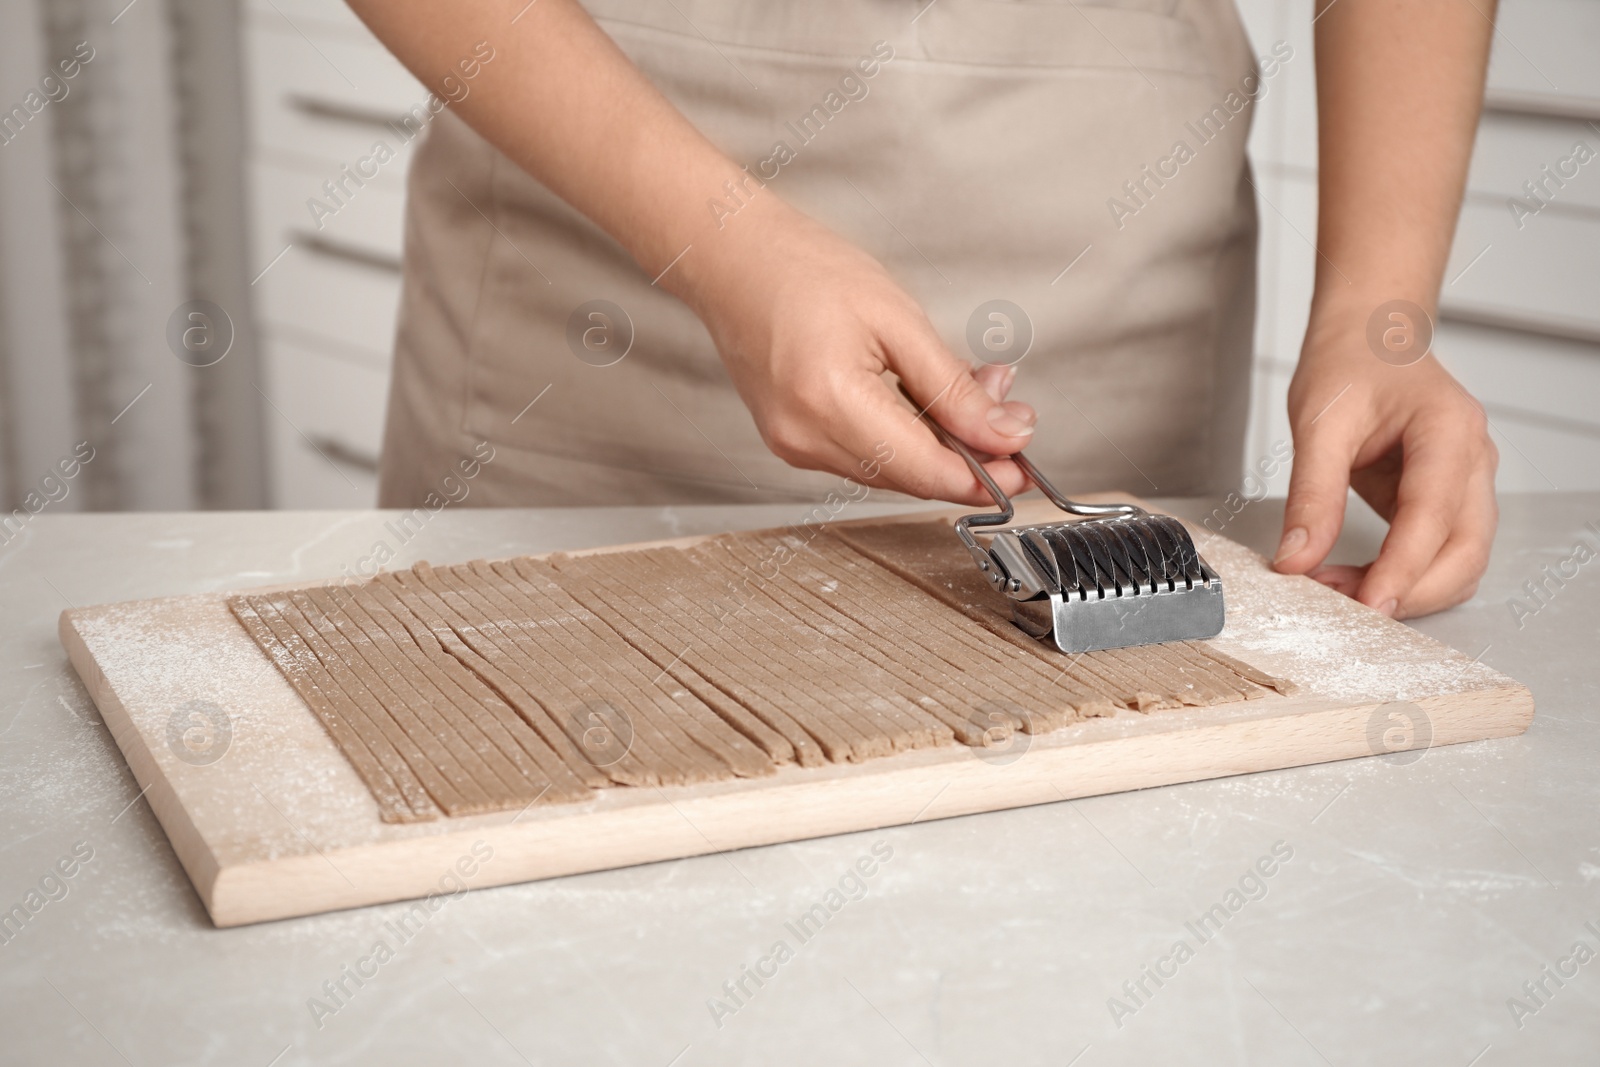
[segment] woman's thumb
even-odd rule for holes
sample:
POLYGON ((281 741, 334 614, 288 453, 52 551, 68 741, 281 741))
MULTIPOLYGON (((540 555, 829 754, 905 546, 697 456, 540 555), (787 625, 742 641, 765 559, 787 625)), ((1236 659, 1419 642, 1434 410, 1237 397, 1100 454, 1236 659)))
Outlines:
POLYGON ((901 339, 891 349, 891 366, 921 409, 972 448, 995 455, 1010 455, 1027 447, 1038 416, 1028 404, 1003 400, 1016 376, 1016 366, 982 364, 976 372, 955 358, 928 327, 901 339))

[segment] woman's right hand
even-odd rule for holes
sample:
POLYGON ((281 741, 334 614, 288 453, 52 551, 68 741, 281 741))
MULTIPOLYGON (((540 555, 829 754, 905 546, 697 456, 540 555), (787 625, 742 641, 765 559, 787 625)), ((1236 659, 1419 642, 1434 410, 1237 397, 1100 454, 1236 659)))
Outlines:
MULTIPOLYGON (((957 359, 941 341, 922 309, 874 258, 765 190, 759 192, 719 230, 705 232, 663 282, 692 307, 708 328, 738 390, 771 451, 792 466, 825 471, 920 497, 983 506, 992 500, 959 456, 943 446, 908 406, 885 374, 894 373, 925 413, 981 454, 1002 458, 1027 446, 1036 416, 1027 404, 1003 401, 1016 372, 1015 366, 971 365, 957 359)), ((985 467, 1007 494, 1018 494, 1028 485, 1019 468, 1007 458, 986 461, 985 467)))

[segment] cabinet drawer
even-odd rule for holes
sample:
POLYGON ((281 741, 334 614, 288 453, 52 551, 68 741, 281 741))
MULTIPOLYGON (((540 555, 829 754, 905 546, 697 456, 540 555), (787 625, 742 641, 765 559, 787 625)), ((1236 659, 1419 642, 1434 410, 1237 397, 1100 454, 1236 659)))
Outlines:
MULTIPOLYGON (((398 263, 402 252, 405 202, 402 175, 381 170, 378 177, 360 188, 348 183, 337 206, 322 188, 333 172, 280 166, 259 162, 250 167, 252 216, 256 246, 266 255, 273 255, 286 244, 322 245, 370 253, 373 262, 398 263), (308 202, 313 199, 336 212, 314 211, 308 202)), ((396 160, 390 167, 402 165, 396 160)))
MULTIPOLYGON (((1560 213, 1552 207, 1518 225, 1503 202, 1469 200, 1462 212, 1441 301, 1442 308, 1458 307, 1467 312, 1504 310, 1536 324, 1543 319, 1555 326, 1568 322, 1585 334, 1600 334, 1600 217, 1560 213)), ((1600 169, 1600 159, 1588 165, 1600 169)))
POLYGON ((271 507, 282 510, 365 510, 377 506, 377 474, 367 470, 332 464, 296 434, 291 431, 287 434, 274 433, 268 436, 271 471, 271 507))
POLYGON ((1469 195, 1512 216, 1506 201, 1510 196, 1527 201, 1526 182, 1547 183, 1539 195, 1561 209, 1588 208, 1600 215, 1600 135, 1586 123, 1577 120, 1487 112, 1480 125, 1468 181, 1469 195), (1577 142, 1583 142, 1595 156, 1586 164, 1578 164, 1573 149, 1577 142), (1564 184, 1558 186, 1541 170, 1546 167, 1564 184), (1563 163, 1571 176, 1561 175, 1563 163))
POLYGON ((1501 454, 1500 489, 1509 491, 1600 490, 1600 418, 1593 408, 1593 398, 1600 395, 1600 346, 1446 323, 1438 331, 1435 348, 1442 362, 1486 406, 1501 454))
POLYGON ((415 105, 425 105, 429 94, 375 38, 307 39, 276 14, 252 16, 246 37, 247 109, 252 125, 252 143, 256 148, 333 160, 335 168, 368 153, 374 140, 382 138, 398 151, 406 139, 392 127, 415 105))
POLYGON ((1488 82, 1490 89, 1574 96, 1600 101, 1600 66, 1594 59, 1595 43, 1600 40, 1600 6, 1589 0, 1502 0, 1496 19, 1497 30, 1492 48, 1488 82))
POLYGON ((297 244, 256 283, 259 312, 269 333, 277 324, 329 338, 334 343, 374 353, 389 353, 392 349, 401 288, 399 271, 373 262, 365 263, 353 258, 364 253, 343 251, 342 246, 297 244))
POLYGON ((313 38, 337 36, 371 39, 371 33, 343 0, 245 0, 244 11, 252 19, 275 20, 281 25, 286 17, 298 28, 313 38))
POLYGON ((375 476, 384 435, 384 409, 389 401, 389 372, 274 336, 262 344, 268 395, 273 405, 268 417, 273 435, 292 447, 311 451, 348 474, 352 470, 375 476))
MULTIPOLYGON (((1594 398, 1600 395, 1600 346, 1520 334, 1510 331, 1445 323, 1438 331, 1434 347, 1442 362, 1478 397, 1492 407, 1497 406, 1510 413, 1533 412, 1574 433, 1591 431, 1600 442, 1600 413, 1595 410, 1594 398)), ((1600 464, 1595 465, 1596 476, 1600 476, 1600 464)))

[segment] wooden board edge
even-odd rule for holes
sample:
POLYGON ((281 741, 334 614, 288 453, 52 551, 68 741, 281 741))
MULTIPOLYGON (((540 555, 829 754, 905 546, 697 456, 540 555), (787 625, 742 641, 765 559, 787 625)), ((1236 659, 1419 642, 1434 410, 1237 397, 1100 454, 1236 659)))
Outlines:
POLYGON ((58 636, 70 662, 98 710, 106 726, 167 837, 179 861, 208 911, 212 910, 214 890, 222 867, 197 827, 119 696, 103 675, 76 624, 77 610, 67 609, 58 618, 58 636))
MULTIPOLYGON (((483 888, 1105 794, 1373 756, 1404 758, 1411 748, 1385 753, 1374 747, 1374 717, 1390 703, 1365 704, 1034 750, 1003 767, 980 758, 882 773, 673 800, 560 820, 467 827, 455 832, 224 868, 204 898, 215 925, 226 927, 409 899, 422 899, 431 913, 436 900, 470 888, 483 888)), ((1522 734, 1533 720, 1533 700, 1526 687, 1515 685, 1419 699, 1416 704, 1429 718, 1427 749, 1522 734)))

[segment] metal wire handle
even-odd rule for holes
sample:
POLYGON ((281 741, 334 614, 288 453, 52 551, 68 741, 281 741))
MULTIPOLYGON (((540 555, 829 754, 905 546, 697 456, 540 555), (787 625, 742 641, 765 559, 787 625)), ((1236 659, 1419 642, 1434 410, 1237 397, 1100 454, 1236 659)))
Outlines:
MULTIPOLYGON (((927 408, 919 408, 918 417, 924 419, 942 443, 961 457, 989 494, 1000 511, 963 516, 954 524, 957 534, 984 569, 988 569, 988 555, 972 533, 970 527, 1002 526, 1011 522, 1015 514, 1014 504, 962 442, 931 417, 927 408)), ((1065 513, 1081 517, 1132 516, 1145 514, 1143 509, 1131 504, 1099 505, 1076 502, 1062 494, 1037 467, 1020 451, 1010 457, 1053 504, 1065 513)), ((902 380, 899 391, 916 407, 916 402, 902 380)))

